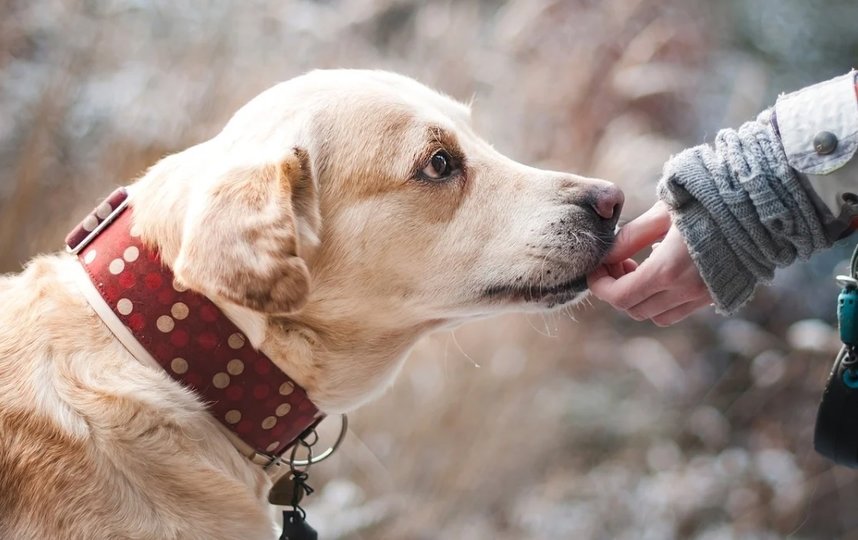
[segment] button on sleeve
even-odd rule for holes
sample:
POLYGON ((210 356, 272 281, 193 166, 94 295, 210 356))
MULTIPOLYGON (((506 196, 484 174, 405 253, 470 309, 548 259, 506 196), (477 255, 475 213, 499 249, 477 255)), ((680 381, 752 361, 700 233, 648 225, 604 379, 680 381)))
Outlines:
POLYGON ((791 167, 802 173, 817 175, 825 175, 840 168, 852 158, 858 148, 858 101, 856 97, 855 80, 856 70, 847 74, 780 97, 775 107, 777 124, 784 149, 791 167))

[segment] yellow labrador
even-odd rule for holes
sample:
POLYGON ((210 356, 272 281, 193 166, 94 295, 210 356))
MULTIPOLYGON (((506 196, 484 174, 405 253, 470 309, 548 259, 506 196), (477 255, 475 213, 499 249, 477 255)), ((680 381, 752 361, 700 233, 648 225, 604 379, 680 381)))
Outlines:
MULTIPOLYGON (((379 395, 396 375, 411 345, 429 331, 504 311, 545 309, 576 301, 586 292, 584 278, 609 248, 622 203, 622 192, 607 182, 527 167, 500 155, 471 129, 468 108, 407 78, 386 72, 340 70, 313 72, 271 88, 240 109, 216 137, 160 161, 129 189, 135 228, 182 284, 208 297, 326 414, 348 411, 379 395)), ((134 538, 275 539, 274 518, 265 497, 270 481, 262 469, 238 452, 200 399, 170 377, 132 356, 91 308, 73 277, 80 263, 68 254, 37 257, 23 272, 0 281, 0 539, 85 539, 134 538)))

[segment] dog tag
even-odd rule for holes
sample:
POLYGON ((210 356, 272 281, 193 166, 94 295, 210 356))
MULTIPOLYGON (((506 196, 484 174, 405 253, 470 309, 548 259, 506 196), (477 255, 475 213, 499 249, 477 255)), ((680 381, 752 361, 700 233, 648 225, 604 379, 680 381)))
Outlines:
POLYGON ((296 485, 294 477, 291 472, 281 476, 272 487, 268 496, 269 503, 281 506, 297 506, 301 501, 304 495, 305 491, 296 485))
POLYGON ((292 510, 294 511, 283 511, 283 531, 279 540, 318 540, 318 534, 314 529, 307 524, 301 512, 292 510))

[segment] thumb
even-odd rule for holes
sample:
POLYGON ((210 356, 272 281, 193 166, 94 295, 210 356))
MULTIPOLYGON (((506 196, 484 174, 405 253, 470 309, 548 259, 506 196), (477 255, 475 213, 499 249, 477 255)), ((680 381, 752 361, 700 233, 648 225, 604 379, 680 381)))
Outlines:
POLYGON ((669 229, 671 224, 671 217, 665 203, 658 202, 643 214, 622 227, 616 237, 614 246, 605 258, 602 264, 611 264, 623 261, 657 241, 662 239, 669 229))

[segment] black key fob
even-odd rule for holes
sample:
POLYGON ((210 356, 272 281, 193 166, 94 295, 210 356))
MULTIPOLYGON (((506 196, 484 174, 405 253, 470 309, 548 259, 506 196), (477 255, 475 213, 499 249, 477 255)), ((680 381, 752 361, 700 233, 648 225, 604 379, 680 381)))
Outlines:
POLYGON ((814 437, 814 446, 817 452, 837 463, 852 468, 858 467, 858 361, 847 347, 843 347, 835 360, 818 409, 814 437))
POLYGON ((318 540, 318 534, 313 528, 308 525, 302 513, 298 511, 292 510, 283 512, 283 531, 279 540, 318 540))

